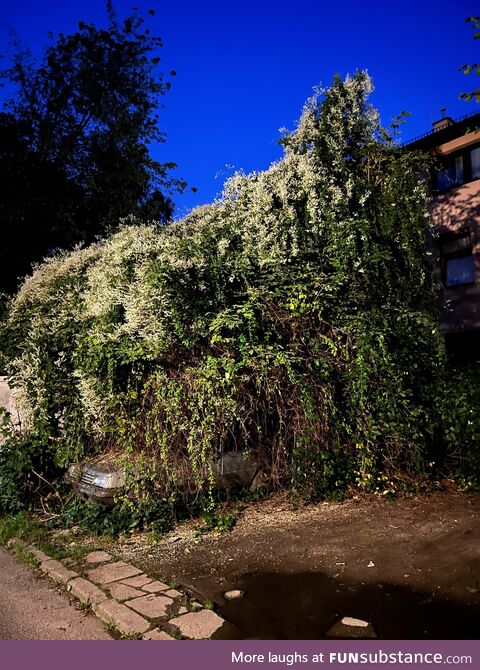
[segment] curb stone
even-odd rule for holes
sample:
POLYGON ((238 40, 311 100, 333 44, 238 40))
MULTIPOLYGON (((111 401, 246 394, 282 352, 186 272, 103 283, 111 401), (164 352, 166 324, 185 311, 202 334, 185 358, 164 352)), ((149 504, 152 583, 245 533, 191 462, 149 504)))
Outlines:
POLYGON ((13 537, 8 540, 7 544, 7 548, 11 548, 18 547, 22 549, 26 548, 27 547, 27 543, 19 538, 13 537))
POLYGON ((68 582, 67 587, 68 591, 83 603, 89 603, 93 606, 97 605, 107 599, 106 594, 93 584, 87 580, 81 577, 77 577, 68 582))
POLYGON ((48 559, 40 564, 40 570, 48 574, 52 578, 56 581, 60 583, 67 584, 73 577, 78 577, 78 573, 68 569, 60 561, 53 559, 48 559))
POLYGON ((93 613, 105 624, 113 626, 121 635, 136 637, 143 640, 175 640, 181 637, 189 639, 208 639, 226 622, 222 617, 193 600, 187 594, 172 588, 166 584, 147 575, 131 564, 117 560, 105 552, 90 552, 83 560, 83 565, 78 569, 80 574, 68 568, 61 561, 53 559, 33 545, 13 537, 7 544, 8 548, 20 547, 40 562, 40 570, 65 588, 68 593, 82 603, 90 605, 93 613), (97 567, 91 567, 96 563, 102 563, 97 567))
POLYGON ((33 555, 40 563, 50 560, 50 557, 48 556, 42 551, 37 548, 33 545, 29 545, 27 549, 29 553, 33 555))

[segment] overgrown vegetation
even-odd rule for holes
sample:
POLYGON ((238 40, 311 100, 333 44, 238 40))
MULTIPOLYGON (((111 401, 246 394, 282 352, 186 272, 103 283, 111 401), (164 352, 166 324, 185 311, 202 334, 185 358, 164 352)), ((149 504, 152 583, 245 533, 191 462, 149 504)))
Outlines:
POLYGON ((49 482, 50 473, 94 453, 111 451, 128 470, 130 486, 122 508, 134 514, 159 502, 173 508, 179 499, 194 499, 200 490, 207 500, 206 511, 213 511, 211 462, 229 450, 249 451, 263 468, 270 486, 285 486, 308 499, 341 493, 352 487, 382 494, 398 491, 434 471, 439 477, 455 458, 465 469, 465 481, 474 482, 479 470, 472 455, 479 443, 478 379, 451 381, 438 328, 426 248, 428 185, 418 177, 426 170, 426 157, 400 150, 393 135, 380 126, 377 112, 367 103, 372 83, 362 71, 320 92, 306 104, 296 130, 283 135, 284 158, 265 172, 235 176, 227 182, 221 201, 192 211, 184 220, 164 226, 126 224, 120 232, 89 247, 48 259, 26 280, 11 303, 5 334, 13 352, 9 370, 26 420, 25 433, 1 453, 1 506, 8 511, 31 500, 33 469, 49 482))

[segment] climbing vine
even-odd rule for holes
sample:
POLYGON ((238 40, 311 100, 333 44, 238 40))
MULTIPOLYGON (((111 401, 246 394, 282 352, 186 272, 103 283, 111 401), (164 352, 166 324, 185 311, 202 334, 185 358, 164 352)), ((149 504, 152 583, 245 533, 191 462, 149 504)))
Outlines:
MULTIPOLYGON (((213 488, 211 465, 221 452, 244 451, 254 456, 270 486, 288 486, 303 496, 315 498, 354 487, 386 494, 425 474, 435 449, 445 454, 456 437, 445 438, 445 418, 440 417, 446 362, 437 323, 426 243, 428 188, 419 176, 426 171, 426 157, 402 151, 367 100, 373 86, 366 72, 359 72, 320 91, 307 103, 295 130, 283 134, 284 157, 264 172, 236 175, 227 182, 220 201, 194 210, 185 219, 161 227, 128 219, 118 233, 91 246, 49 258, 27 278, 11 302, 5 329, 11 344, 9 373, 22 398, 26 435, 48 434, 55 464, 63 468, 91 454, 112 451, 128 470, 136 498, 152 495, 171 501, 213 488)), ((478 430, 469 437, 478 444, 478 430)))

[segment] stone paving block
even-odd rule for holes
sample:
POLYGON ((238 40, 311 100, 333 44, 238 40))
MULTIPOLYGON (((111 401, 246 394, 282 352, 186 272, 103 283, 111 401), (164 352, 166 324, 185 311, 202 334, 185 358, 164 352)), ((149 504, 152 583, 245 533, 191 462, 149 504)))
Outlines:
POLYGON ((189 613, 170 620, 169 623, 175 625, 183 636, 192 639, 208 639, 224 624, 224 620, 214 612, 210 610, 201 610, 203 611, 189 613))
POLYGON ((107 599, 106 594, 93 584, 84 578, 78 577, 68 582, 68 586, 71 587, 70 592, 83 602, 89 602, 94 606, 107 599))
POLYGON ((85 558, 86 562, 92 564, 106 562, 111 560, 111 556, 108 552, 102 551, 93 551, 86 555, 85 558))
POLYGON ((153 579, 144 574, 140 574, 140 575, 130 578, 122 580, 121 584, 122 583, 136 588, 141 587, 152 582, 153 579))
POLYGON ((139 590, 120 582, 115 582, 107 586, 113 598, 122 601, 134 598, 144 596, 143 592, 139 590))
POLYGON ((53 559, 49 559, 49 560, 42 562, 40 566, 41 571, 46 573, 57 582, 66 584, 68 582, 74 577, 78 577, 78 573, 68 569, 60 562, 53 559))
POLYGON ((172 599, 162 596, 164 595, 156 596, 152 594, 131 600, 126 603, 128 606, 141 614, 150 618, 155 618, 165 616, 167 612, 167 610, 173 603, 172 599))
POLYGON ((163 595, 176 599, 174 598, 178 598, 182 596, 182 593, 175 589, 170 589, 167 591, 162 592, 162 596, 163 595))
POLYGON ((149 629, 150 623, 145 619, 124 605, 113 600, 107 599, 97 605, 95 605, 93 609, 99 619, 106 623, 112 623, 123 635, 136 634, 143 634, 149 629))
POLYGON ((169 635, 165 632, 157 628, 147 632, 143 636, 143 640, 174 640, 176 639, 169 635))
POLYGON ((142 572, 141 570, 129 564, 122 561, 108 564, 91 569, 87 573, 90 579, 102 585, 132 577, 142 572))
POLYGON ((171 588, 167 585, 157 580, 143 586, 142 588, 143 590, 148 592, 149 593, 155 593, 167 590, 171 588))
POLYGON ((50 557, 40 550, 33 545, 31 545, 27 547, 27 551, 31 554, 41 563, 46 561, 51 560, 50 557))

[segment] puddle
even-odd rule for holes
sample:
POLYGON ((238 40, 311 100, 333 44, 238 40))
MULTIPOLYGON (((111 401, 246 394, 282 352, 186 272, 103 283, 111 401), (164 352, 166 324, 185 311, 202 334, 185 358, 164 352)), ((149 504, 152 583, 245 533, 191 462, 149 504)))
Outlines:
POLYGON ((358 584, 335 580, 321 573, 273 574, 264 573, 258 574, 252 573, 235 580, 228 588, 239 588, 245 591, 245 597, 241 600, 226 602, 220 593, 214 595, 219 611, 232 625, 223 629, 221 636, 230 639, 328 639, 325 634, 340 617, 349 616, 366 620, 372 623, 380 639, 477 639, 480 614, 480 604, 468 605, 427 593, 413 591, 401 586, 389 584, 358 584))

